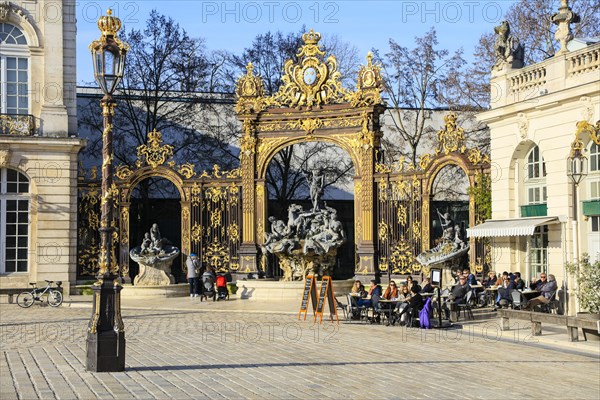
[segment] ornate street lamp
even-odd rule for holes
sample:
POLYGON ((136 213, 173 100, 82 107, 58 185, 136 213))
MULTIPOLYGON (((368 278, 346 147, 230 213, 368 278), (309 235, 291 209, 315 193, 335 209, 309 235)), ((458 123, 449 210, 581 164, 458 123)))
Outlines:
POLYGON ((583 154, 583 150, 584 146, 582 141, 577 137, 571 145, 571 152, 567 160, 567 174, 571 180, 574 185, 577 185, 587 176, 588 172, 587 157, 583 154))
POLYGON ((89 47, 92 53, 95 79, 104 94, 101 103, 104 127, 102 135, 102 187, 100 232, 101 240, 99 263, 98 281, 93 286, 94 295, 92 316, 88 326, 87 347, 87 370, 97 372, 110 372, 123 371, 125 367, 125 345, 124 328, 120 307, 120 292, 122 288, 118 279, 119 269, 115 255, 114 242, 117 232, 114 216, 115 200, 119 193, 113 182, 113 173, 112 122, 116 105, 112 95, 123 76, 126 54, 130 47, 118 38, 117 34, 121 27, 121 21, 112 15, 110 8, 105 16, 100 17, 97 24, 101 32, 100 39, 92 42, 89 47))
MULTIPOLYGON (((587 157, 583 154, 584 144, 579 138, 579 134, 581 130, 578 122, 578 129, 575 135, 575 140, 572 142, 570 155, 567 159, 567 174, 573 185, 573 215, 572 224, 573 262, 579 262, 578 230, 577 225, 578 214, 577 197, 578 184, 584 179, 588 172, 587 157)), ((575 281, 575 290, 578 291, 578 283, 575 281)), ((579 311, 579 305, 576 300, 576 311, 579 311)))

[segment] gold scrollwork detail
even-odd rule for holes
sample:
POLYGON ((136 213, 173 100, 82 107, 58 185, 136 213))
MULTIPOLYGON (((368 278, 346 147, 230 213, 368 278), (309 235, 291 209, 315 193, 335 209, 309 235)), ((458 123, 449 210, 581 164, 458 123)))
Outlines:
POLYGON ((237 100, 235 108, 236 113, 240 114, 257 113, 265 109, 266 103, 264 97, 264 85, 261 78, 253 73, 254 67, 250 61, 246 67, 247 73, 236 82, 235 92, 237 100))
POLYGON ((371 115, 367 113, 363 113, 363 121, 362 128, 360 132, 356 133, 354 138, 349 140, 353 147, 366 151, 374 147, 375 143, 375 134, 370 129, 370 123, 372 119, 371 115))
POLYGON ((307 136, 311 137, 316 129, 317 129, 323 126, 323 123, 321 119, 317 118, 309 118, 305 119, 302 119, 298 121, 298 127, 303 130, 306 134, 307 136))
POLYGON ((399 204, 397 210, 397 215, 398 223, 403 226, 406 226, 407 220, 407 210, 405 206, 401 204, 399 204))
POLYGON ((182 226, 181 231, 181 235, 182 247, 184 247, 184 249, 189 245, 190 237, 190 233, 188 221, 190 221, 190 210, 188 206, 184 206, 183 208, 182 206, 181 217, 182 226))
POLYGON ((600 120, 596 122, 595 126, 588 122, 584 120, 577 122, 576 127, 576 131, 575 135, 577 140, 579 140, 579 135, 585 132, 589 134, 591 139, 595 144, 600 145, 600 120))
POLYGON ((179 174, 183 175, 186 179, 189 179, 193 177, 196 173, 194 170, 195 166, 193 164, 189 163, 185 163, 180 166, 178 170, 179 174))
POLYGON ((191 239, 193 243, 198 243, 201 241, 202 233, 202 226, 196 222, 195 222, 191 230, 191 239))
POLYGON ((161 146, 162 140, 162 134, 154 129, 153 131, 148 134, 148 145, 144 144, 138 146, 137 151, 138 160, 139 158, 144 157, 147 164, 151 166, 154 169, 160 165, 164 164, 167 160, 167 159, 173 155, 173 146, 171 145, 165 144, 161 146))
POLYGON ((357 91, 348 94, 346 99, 351 103, 353 107, 359 107, 380 104, 382 104, 381 93, 383 82, 381 74, 381 64, 373 64, 373 56, 372 52, 368 52, 367 57, 367 65, 363 66, 359 69, 356 87, 357 87, 357 91))
POLYGON ((248 157, 253 154, 255 153, 256 144, 257 140, 255 137, 249 135, 245 135, 241 138, 240 143, 240 150, 242 157, 248 157))
POLYGON ((239 240, 239 227, 235 222, 231 224, 230 224, 228 228, 227 229, 228 236, 230 241, 235 242, 239 240))
POLYGON ((419 163, 419 167, 421 170, 425 170, 430 163, 431 161, 431 155, 429 154, 424 154, 420 159, 419 163))
POLYGON ((379 270, 383 272, 385 272, 388 270, 389 266, 388 262, 386 257, 382 257, 379 261, 378 266, 379 264, 379 270))
POLYGON ((128 180, 133 174, 133 172, 128 165, 120 165, 117 169, 116 174, 117 178, 121 180, 128 180))
POLYGON ((378 237, 381 242, 383 242, 387 241, 388 237, 388 230, 389 230, 388 226, 384 221, 380 221, 379 223, 378 230, 378 237))
POLYGON ((222 214, 221 210, 213 210, 211 213, 210 218, 210 223, 212 228, 221 226, 222 220, 222 214))
POLYGON ((464 129, 457 126, 456 122, 457 118, 456 114, 450 113, 444 117, 445 127, 437 133, 438 145, 437 152, 447 154, 460 150, 462 154, 465 150, 464 141, 464 129))
POLYGON ((191 191, 192 196, 191 197, 191 201, 192 205, 197 206, 199 205, 200 201, 201 188, 199 184, 195 181, 192 186, 191 191))
POLYGON ((226 192, 225 188, 220 187, 216 186, 212 186, 205 190, 205 197, 209 200, 210 200, 214 203, 216 203, 220 201, 225 200, 226 196, 226 192))
POLYGON ((324 61, 325 52, 321 50, 318 43, 322 35, 312 30, 302 36, 304 43, 297 54, 298 64, 290 59, 284 65, 285 74, 282 78, 283 83, 278 92, 266 100, 268 105, 273 105, 293 107, 306 107, 310 110, 314 106, 337 103, 343 101, 348 94, 341 84, 340 80, 341 76, 335 56, 331 55, 324 61))
POLYGON ((230 258, 229 255, 228 248, 226 245, 221 243, 215 238, 210 244, 208 244, 204 250, 202 259, 205 265, 209 265, 217 272, 225 272, 227 271, 230 258))
POLYGON ((412 262, 413 258, 412 250, 410 244, 406 241, 404 237, 401 237, 397 243, 391 248, 392 253, 391 254, 389 260, 393 267, 393 272, 398 273, 404 273, 408 272, 411 267, 412 262))
POLYGON ((475 148, 473 148, 468 151, 468 159, 471 163, 475 165, 479 164, 482 160, 483 158, 481 153, 479 149, 475 148))

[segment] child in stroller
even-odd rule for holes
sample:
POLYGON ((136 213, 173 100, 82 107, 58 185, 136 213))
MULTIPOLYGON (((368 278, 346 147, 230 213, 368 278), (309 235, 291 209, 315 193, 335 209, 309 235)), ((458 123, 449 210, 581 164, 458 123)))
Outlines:
POLYGON ((222 274, 218 274, 216 278, 217 296, 217 300, 222 300, 229 299, 229 294, 227 286, 227 281, 226 277, 222 274))
POLYGON ((200 300, 207 299, 210 297, 215 301, 216 299, 216 291, 214 286, 215 278, 214 274, 211 269, 207 269, 202 275, 202 293, 200 296, 200 300))

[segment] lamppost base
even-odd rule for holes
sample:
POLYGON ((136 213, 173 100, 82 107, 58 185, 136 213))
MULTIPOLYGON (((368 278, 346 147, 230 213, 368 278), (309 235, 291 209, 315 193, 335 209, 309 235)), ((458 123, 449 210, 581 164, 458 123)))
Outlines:
POLYGON ((108 331, 94 334, 89 333, 86 341, 87 347, 87 371, 94 372, 121 372, 125 370, 125 341, 124 332, 121 333, 108 331))
POLYGON ((94 296, 93 300, 92 317, 89 325, 86 343, 87 347, 87 370, 93 372, 119 372, 125 370, 125 334, 120 312, 120 294, 122 287, 117 281, 115 276, 106 276, 100 285, 93 286, 94 296))

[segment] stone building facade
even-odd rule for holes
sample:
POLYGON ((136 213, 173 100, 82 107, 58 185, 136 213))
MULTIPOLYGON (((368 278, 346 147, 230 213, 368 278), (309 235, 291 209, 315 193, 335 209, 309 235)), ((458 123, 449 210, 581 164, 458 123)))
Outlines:
POLYGON ((470 236, 490 236, 493 248, 493 268, 500 273, 504 271, 520 271, 528 280, 542 273, 555 274, 559 287, 573 287, 572 278, 567 275, 564 265, 587 253, 593 261, 599 260, 600 242, 599 217, 600 211, 600 147, 597 122, 600 118, 600 42, 590 44, 574 51, 563 48, 554 56, 536 64, 517 69, 506 66, 491 73, 492 102, 490 110, 479 114, 479 119, 489 125, 491 138, 492 180, 492 220, 469 231, 470 236), (567 162, 578 128, 586 125, 587 129, 579 130, 590 172, 576 188, 567 173, 567 162), (574 202, 574 190, 578 191, 575 211, 574 202))
POLYGON ((77 156, 85 141, 77 137, 75 42, 76 37, 75 14, 76 2, 69 0, 38 1, 4 1, 0 2, 0 140, 0 286, 5 287, 13 286, 27 287, 29 282, 48 280, 61 280, 66 291, 75 280, 77 200, 77 156))

